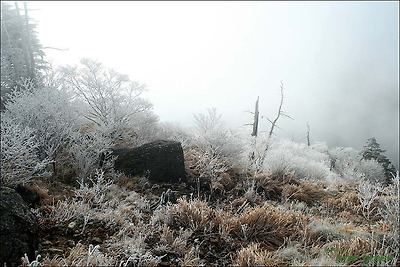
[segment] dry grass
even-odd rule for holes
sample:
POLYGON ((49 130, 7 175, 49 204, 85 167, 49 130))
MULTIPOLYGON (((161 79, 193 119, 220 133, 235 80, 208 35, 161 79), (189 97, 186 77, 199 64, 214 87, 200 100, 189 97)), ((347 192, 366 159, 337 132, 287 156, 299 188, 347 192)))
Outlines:
POLYGON ((258 188, 257 191, 258 191, 264 195, 266 199, 275 200, 280 200, 282 195, 283 186, 283 182, 276 179, 271 178, 271 176, 264 174, 258 174, 253 178, 256 183, 258 188))
MULTIPOLYGON (((197 191, 192 189, 182 192, 176 204, 159 205, 155 210, 150 209, 150 200, 156 200, 161 197, 156 194, 166 191, 162 184, 157 190, 130 191, 137 186, 134 179, 126 179, 122 176, 118 184, 110 184, 104 179, 100 179, 74 190, 75 194, 68 200, 56 201, 53 206, 41 207, 40 227, 45 230, 47 225, 64 231, 71 222, 76 222, 80 240, 74 239, 75 243, 82 242, 69 247, 53 247, 66 253, 50 259, 54 254, 43 252, 45 257, 39 265, 57 266, 62 265, 91 266, 101 264, 126 266, 127 265, 181 265, 185 266, 202 265, 279 266, 339 266, 353 264, 360 265, 364 263, 361 256, 372 257, 377 254, 385 255, 393 253, 392 244, 395 239, 389 235, 393 232, 393 222, 383 220, 378 216, 371 216, 370 225, 363 217, 356 185, 340 184, 330 185, 327 191, 325 184, 311 181, 299 181, 291 174, 283 175, 278 181, 267 174, 252 175, 244 172, 240 174, 231 170, 217 175, 213 181, 224 194, 215 199, 212 191, 205 191, 212 196, 203 200, 193 198, 197 191), (93 253, 95 247, 91 246, 92 258, 88 259, 88 249, 93 233, 97 233, 90 223, 95 221, 108 234, 101 236, 102 247, 93 253), (324 252, 325 248, 339 250, 332 252, 324 252), (370 238, 372 229, 375 233, 374 239, 370 238), (358 255, 357 259, 345 256, 358 255)), ((381 202, 393 201, 393 196, 384 192, 376 197, 377 211, 381 202)), ((49 198, 51 191, 41 188, 43 198, 49 198)), ((385 262, 386 265, 396 265, 392 262, 385 262)))
MULTIPOLYGON (((359 199, 364 197, 354 189, 355 185, 350 186, 348 185, 336 185, 343 190, 347 189, 350 191, 345 191, 340 193, 335 197, 327 197, 324 204, 327 204, 326 208, 331 210, 338 216, 344 218, 349 221, 359 221, 357 222, 365 221, 365 223, 368 223, 365 215, 365 209, 363 213, 363 207, 359 199)), ((372 202, 369 208, 369 219, 371 222, 380 220, 383 217, 379 214, 379 210, 382 206, 382 201, 388 197, 384 195, 378 195, 372 202)))
POLYGON ((171 206, 168 210, 169 218, 168 225, 175 228, 179 229, 179 227, 189 228, 195 231, 199 229, 209 229, 214 227, 213 222, 214 214, 214 210, 208 206, 206 202, 198 200, 187 200, 184 198, 179 198, 177 204, 171 206))
POLYGON ((200 266, 204 265, 204 262, 200 259, 199 254, 199 248, 194 246, 193 245, 187 253, 186 252, 183 258, 179 260, 179 264, 182 266, 200 266))
POLYGON ((233 189, 236 185, 236 183, 229 174, 230 173, 221 173, 217 179, 217 180, 222 186, 225 191, 229 191, 233 189))
POLYGON ((367 238, 369 235, 367 227, 356 226, 355 224, 351 223, 342 223, 335 221, 330 218, 320 220, 314 220, 309 224, 310 232, 310 236, 313 240, 313 244, 319 244, 323 245, 323 244, 335 241, 345 240, 349 240, 356 237, 367 238))
POLYGON ((365 264, 363 259, 365 254, 369 258, 373 253, 376 248, 375 244, 371 244, 370 240, 359 237, 356 237, 349 240, 339 240, 332 242, 328 243, 323 246, 324 250, 329 250, 325 253, 333 259, 335 259, 339 262, 342 262, 348 264, 352 264, 356 265, 365 264))
POLYGON ((311 181, 301 181, 299 185, 291 184, 287 184, 283 186, 283 190, 282 194, 286 199, 287 200, 293 200, 295 199, 306 203, 309 205, 323 200, 327 197, 327 193, 323 190, 320 188, 316 187, 314 183, 311 181))
POLYGON ((260 248, 259 244, 255 243, 251 243, 246 247, 243 248, 238 251, 237 256, 233 261, 233 266, 285 266, 288 262, 281 261, 276 253, 267 251, 260 248))
POLYGON ((111 266, 116 264, 115 259, 105 254, 100 251, 100 246, 95 246, 91 245, 88 247, 80 243, 77 244, 77 245, 64 255, 58 255, 50 259, 46 257, 40 262, 40 266, 111 266))
POLYGON ((346 211, 350 213, 354 216, 362 214, 362 208, 357 193, 350 191, 345 193, 343 193, 339 195, 336 197, 331 197, 326 199, 326 203, 329 205, 329 209, 334 210, 332 211, 339 212, 346 211))
POLYGON ((232 220, 233 228, 231 232, 232 235, 246 241, 253 241, 262 243, 264 247, 269 248, 269 250, 275 250, 283 244, 285 239, 290 237, 293 238, 299 237, 301 231, 304 225, 304 217, 297 213, 292 211, 286 211, 280 210, 268 204, 265 204, 261 207, 249 208, 245 210, 241 216, 232 220))
POLYGON ((346 265, 337 261, 336 260, 326 256, 323 255, 318 257, 304 263, 302 264, 304 265, 298 264, 293 265, 295 266, 346 266, 346 265))

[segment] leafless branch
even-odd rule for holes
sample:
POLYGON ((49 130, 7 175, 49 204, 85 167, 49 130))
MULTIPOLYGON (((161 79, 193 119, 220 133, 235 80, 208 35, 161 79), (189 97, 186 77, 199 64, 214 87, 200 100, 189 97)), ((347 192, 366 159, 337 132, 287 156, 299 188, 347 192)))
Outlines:
POLYGON ((269 134, 269 139, 272 135, 275 127, 276 127, 276 123, 282 114, 282 107, 284 98, 283 91, 283 84, 281 80, 281 87, 280 85, 281 91, 281 99, 276 118, 270 123, 272 123, 271 128, 269 134))

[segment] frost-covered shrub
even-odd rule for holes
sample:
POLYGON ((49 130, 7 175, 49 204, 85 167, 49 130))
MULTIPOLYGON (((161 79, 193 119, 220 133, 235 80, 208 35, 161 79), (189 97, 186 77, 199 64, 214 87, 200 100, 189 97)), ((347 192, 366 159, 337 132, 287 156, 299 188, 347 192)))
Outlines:
POLYGON ((271 172, 274 176, 278 176, 280 177, 289 172, 293 172, 296 177, 301 178, 308 178, 316 180, 331 180, 335 179, 329 169, 329 156, 326 154, 319 151, 302 143, 295 143, 285 139, 271 139, 268 150, 265 156, 263 167, 264 171, 271 172))
POLYGON ((373 205, 376 199, 379 192, 382 191, 382 187, 381 189, 378 183, 378 185, 372 185, 369 180, 361 181, 357 189, 358 195, 358 196, 362 209, 361 211, 364 217, 369 221, 371 216, 375 210, 377 205, 373 205))
POLYGON ((329 150, 329 154, 331 162, 331 169, 342 177, 345 181, 352 182, 358 182, 364 179, 369 180, 373 182, 379 182, 381 183, 385 182, 385 176, 383 168, 377 161, 372 159, 368 160, 363 159, 358 151, 350 147, 337 147, 329 150))
POLYGON ((158 133, 158 137, 159 139, 163 139, 177 141, 181 143, 183 148, 186 148, 192 145, 194 138, 193 134, 191 133, 189 129, 188 129, 176 122, 161 122, 159 125, 160 128, 158 133))
MULTIPOLYGON (((126 125, 121 125, 111 136, 116 146, 127 147, 134 147, 142 145, 146 143, 162 139, 166 139, 160 136, 162 129, 161 125, 160 125, 158 116, 150 110, 146 110, 132 115, 127 122, 126 125)), ((102 130, 102 132, 107 133, 107 131, 102 130)), ((103 129, 105 127, 100 127, 103 129)))
POLYGON ((230 161, 234 161, 241 156, 244 150, 241 138, 236 134, 225 127, 224 123, 220 117, 223 115, 217 114, 216 108, 211 108, 213 109, 208 109, 208 114, 201 114, 194 115, 196 126, 195 140, 195 144, 204 151, 213 154, 218 154, 230 161))
POLYGON ((377 161, 373 159, 369 160, 363 160, 365 159, 361 160, 356 168, 360 173, 364 174, 365 179, 366 179, 372 182, 383 184, 387 181, 386 180, 384 169, 382 165, 377 161))
POLYGON ((218 176, 228 170, 228 165, 225 161, 223 157, 215 153, 214 154, 196 149, 192 149, 185 153, 186 161, 186 166, 197 174, 197 194, 200 198, 200 190, 202 181, 208 181, 205 183, 211 182, 211 189, 214 189, 215 182, 217 182, 218 176))
POLYGON ((360 173, 356 173, 354 168, 358 163, 360 159, 358 151, 350 147, 335 147, 329 151, 329 154, 331 162, 331 169, 340 175, 340 176, 349 181, 355 181, 358 179, 362 178, 360 173))
POLYGON ((120 266, 157 266, 161 261, 162 256, 156 256, 152 254, 150 249, 146 248, 145 240, 148 234, 148 230, 145 226, 141 226, 130 223, 124 225, 120 230, 107 241, 110 250, 124 259, 120 262, 120 266))
POLYGON ((15 184, 27 182, 34 176, 40 176, 45 175, 44 169, 51 160, 47 157, 42 160, 39 159, 38 155, 39 145, 36 139, 35 132, 32 128, 26 126, 22 126, 16 119, 12 119, 8 112, 2 113, 1 126, 1 181, 7 184, 13 185, 15 184))
POLYGON ((22 127, 28 127, 33 130, 36 137, 37 147, 40 159, 50 158, 54 163, 54 172, 55 170, 55 164, 61 151, 70 141, 71 134, 75 127, 76 114, 70 101, 70 97, 66 92, 50 87, 35 88, 32 83, 25 81, 24 88, 19 91, 14 91, 6 104, 7 115, 12 119, 14 123, 18 123, 22 127))
POLYGON ((309 147, 316 151, 320 152, 321 153, 328 154, 329 150, 329 148, 326 142, 316 142, 314 143, 309 147))
POLYGON ((72 156, 75 168, 77 172, 79 178, 88 176, 92 171, 94 169, 100 167, 106 167, 104 163, 113 163, 112 158, 109 152, 113 144, 111 139, 100 132, 90 128, 83 131, 77 131, 73 132, 72 137, 73 141, 68 148, 68 153, 72 156))
POLYGON ((104 176, 104 172, 100 171, 96 171, 95 177, 89 177, 87 182, 82 181, 79 183, 80 187, 75 190, 75 195, 77 199, 83 200, 87 203, 93 207, 99 207, 106 202, 105 199, 106 194, 110 189, 112 185, 112 181, 107 181, 104 176))
POLYGON ((250 135, 251 132, 241 129, 240 133, 245 144, 242 163, 250 169, 257 173, 263 170, 263 165, 265 158, 266 154, 266 150, 269 145, 270 139, 265 135, 259 135, 256 137, 250 135))
POLYGON ((88 177, 86 182, 82 180, 79 184, 79 188, 75 189, 74 192, 75 196, 66 200, 57 202, 53 208, 50 217, 60 222, 66 222, 72 219, 77 220, 81 219, 85 221, 84 226, 88 222, 90 218, 95 217, 99 211, 105 214, 107 209, 111 203, 109 199, 106 198, 106 194, 112 189, 112 182, 106 180, 102 171, 97 171, 93 177, 88 177))
POLYGON ((74 221, 83 224, 83 231, 89 221, 98 220, 102 221, 109 227, 115 228, 124 227, 131 224, 136 221, 140 221, 143 216, 143 212, 149 212, 150 208, 150 203, 146 198, 133 191, 127 191, 119 187, 100 170, 96 170, 95 174, 80 182, 78 188, 74 189, 74 196, 64 200, 55 203, 50 214, 45 215, 51 219, 63 223, 74 221))

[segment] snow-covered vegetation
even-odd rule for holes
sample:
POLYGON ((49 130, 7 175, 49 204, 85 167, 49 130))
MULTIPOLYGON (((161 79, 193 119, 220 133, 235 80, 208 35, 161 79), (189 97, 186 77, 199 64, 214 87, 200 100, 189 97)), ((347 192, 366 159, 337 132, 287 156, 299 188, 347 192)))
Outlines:
MULTIPOLYGON (((30 262, 26 256, 22 260, 27 266, 67 265, 112 266, 173 264, 184 265, 230 264, 243 266, 262 265, 313 265, 380 264, 395 266, 398 261, 398 172, 389 185, 385 185, 383 167, 374 160, 363 160, 359 152, 351 148, 330 148, 324 143, 315 143, 310 146, 277 137, 269 139, 264 136, 253 137, 245 130, 234 132, 223 127, 207 127, 215 125, 214 114, 222 122, 216 110, 204 115, 195 130, 162 123, 153 129, 160 129, 148 136, 148 141, 160 138, 183 141, 185 161, 189 182, 185 184, 156 184, 143 177, 128 177, 113 170, 111 158, 107 167, 99 165, 100 155, 110 149, 116 142, 134 144, 136 136, 110 136, 93 124, 68 124, 69 130, 59 140, 59 158, 49 153, 40 159, 40 141, 30 150, 22 149, 33 138, 43 138, 41 133, 57 129, 51 121, 57 116, 47 116, 46 123, 41 124, 40 132, 35 130, 35 124, 25 116, 18 117, 6 109, 4 113, 2 141, 7 143, 3 162, 15 158, 23 162, 17 166, 2 164, 2 182, 10 185, 23 182, 28 184, 41 195, 42 206, 35 210, 42 233, 38 260, 30 262), (177 202, 150 208, 166 189, 172 189, 178 197, 177 202), (30 173, 36 165, 49 172, 46 177, 30 173), (255 161, 263 162, 257 173, 253 167, 255 161), (63 187, 62 193, 56 191, 53 187, 63 187), (267 141, 268 149, 264 154, 262 150, 267 141), (52 172, 56 161, 58 174, 52 172), (258 161, 254 155, 265 158, 258 161), (30 154, 26 158, 21 151, 30 154)), ((33 97, 31 111, 23 114, 35 115, 35 94, 27 93, 12 97, 6 107, 15 105, 29 96, 33 97)), ((78 116, 79 112, 68 112, 58 116, 78 116)), ((62 130, 63 119, 57 118, 62 130)), ((73 111, 73 104, 67 107, 73 111)))
POLYGON ((105 68, 101 63, 86 59, 78 66, 70 66, 38 72, 35 77, 21 74, 17 81, 13 81, 15 65, 3 65, 8 70, 9 76, 2 76, 2 88, 9 93, 2 95, 1 128, 1 184, 12 187, 21 184, 40 195, 40 205, 32 210, 39 220, 38 256, 35 260, 21 254, 21 263, 25 266, 60 266, 207 265, 274 266, 337 265, 399 266, 399 175, 388 162, 376 141, 367 143, 363 151, 348 147, 330 147, 325 143, 304 144, 265 134, 252 137, 250 128, 228 129, 216 108, 209 109, 207 113, 194 115, 195 128, 191 129, 174 123, 160 122, 151 109, 151 103, 143 97, 145 86, 116 71, 105 68), (115 157, 110 153, 113 147, 132 147, 160 139, 179 141, 182 145, 188 182, 173 184, 152 182, 144 175, 130 177, 113 169, 115 157), (177 200, 157 205, 163 193, 171 188, 177 200))

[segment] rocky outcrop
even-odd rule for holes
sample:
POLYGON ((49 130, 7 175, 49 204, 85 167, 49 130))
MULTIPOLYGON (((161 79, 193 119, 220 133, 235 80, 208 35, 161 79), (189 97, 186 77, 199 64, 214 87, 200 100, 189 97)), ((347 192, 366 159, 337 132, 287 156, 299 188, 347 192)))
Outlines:
POLYGON ((34 259, 36 246, 37 242, 38 226, 36 217, 29 209, 27 205, 19 194, 12 188, 1 186, 0 199, 0 234, 1 238, 0 245, 0 266, 4 266, 5 262, 9 266, 17 266, 21 264, 21 258, 26 253, 29 259, 34 259))
POLYGON ((183 151, 181 144, 175 141, 165 141, 161 140, 148 143, 138 147, 130 149, 126 148, 114 149, 112 153, 118 157, 115 163, 115 169, 124 172, 125 174, 133 176, 138 175, 148 175, 149 180, 157 182, 168 182, 173 183, 184 182, 186 181, 186 177, 184 164, 183 151))
POLYGON ((20 184, 15 188, 16 191, 22 198, 28 206, 30 208, 36 208, 40 201, 40 197, 39 197, 38 193, 31 189, 27 187, 20 184))

